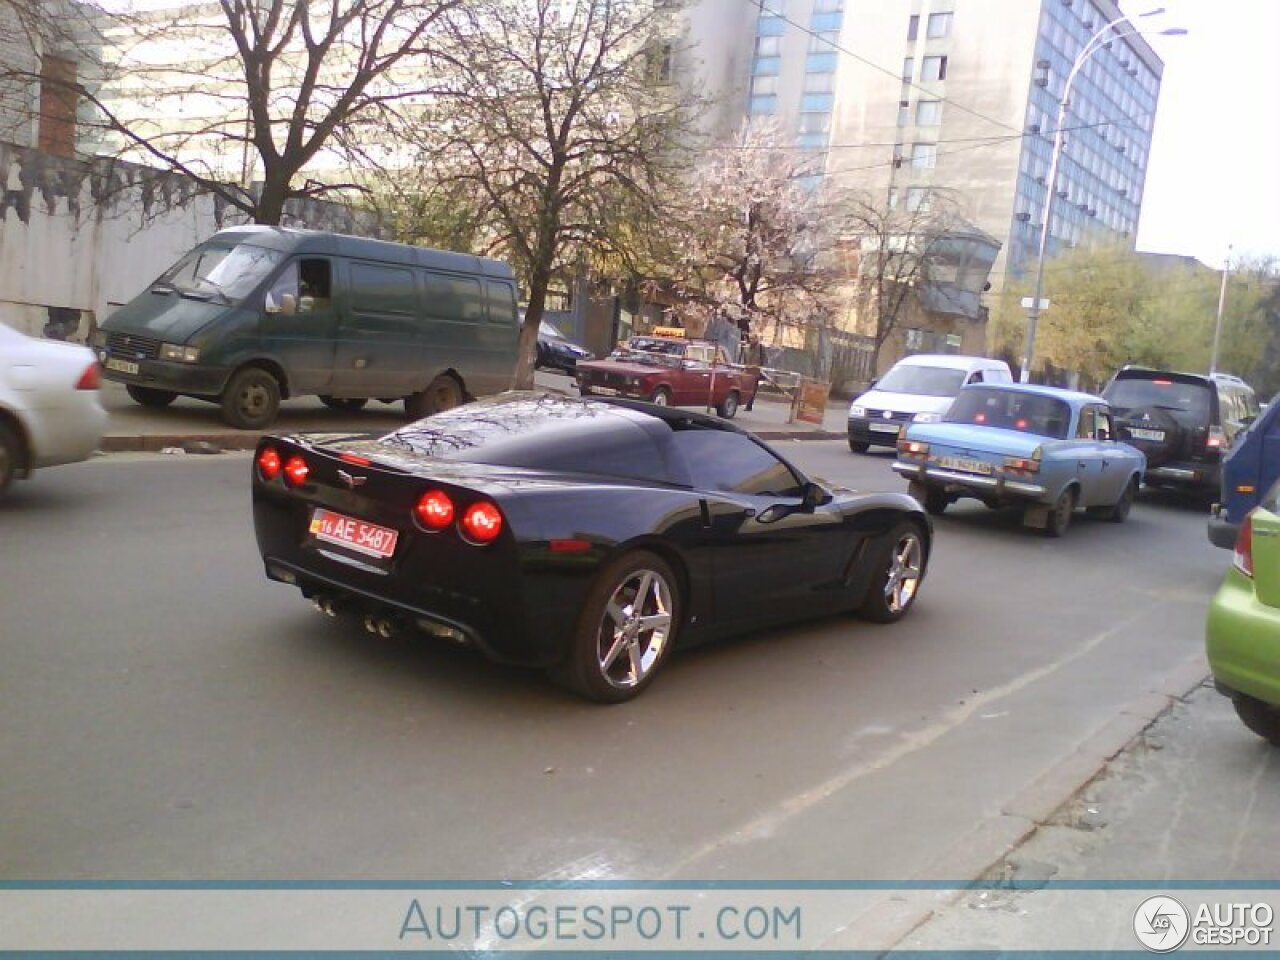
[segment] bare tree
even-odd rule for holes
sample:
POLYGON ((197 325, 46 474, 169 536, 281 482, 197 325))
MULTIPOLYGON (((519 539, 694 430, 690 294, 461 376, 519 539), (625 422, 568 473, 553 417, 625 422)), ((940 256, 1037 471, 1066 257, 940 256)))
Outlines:
POLYGON ((711 314, 733 318, 744 329, 762 330, 768 322, 823 315, 836 277, 830 262, 841 236, 832 195, 822 185, 821 168, 812 155, 798 149, 771 124, 746 124, 737 138, 708 150, 686 178, 665 238, 676 291, 683 302, 679 311, 697 325, 711 314))
MULTIPOLYGON (((444 17, 463 0, 218 0, 158 10, 101 13, 98 19, 105 42, 100 51, 81 51, 88 68, 58 77, 23 64, 6 69, 11 78, 60 87, 93 109, 91 121, 120 156, 179 172, 259 223, 279 223, 288 200, 364 188, 349 170, 377 156, 386 131, 409 105, 420 105, 430 94, 428 77, 439 72, 436 42, 444 17)), ((44 0, 0 0, 37 9, 44 0)))
POLYGON ((956 314, 964 312, 962 300, 971 302, 976 312, 978 293, 986 282, 991 260, 972 257, 974 246, 988 246, 992 261, 999 245, 979 233, 962 218, 956 198, 946 190, 934 189, 913 195, 909 205, 877 201, 865 193, 846 193, 839 200, 839 217, 856 304, 865 328, 874 339, 870 368, 875 371, 881 349, 912 304, 956 314))
POLYGON ((677 169, 691 100, 665 78, 671 52, 671 12, 648 0, 471 0, 448 20, 457 65, 440 100, 435 122, 419 124, 414 132, 421 149, 421 181, 436 185, 434 190, 470 201, 481 250, 509 258, 527 287, 528 299, 514 384, 531 387, 537 332, 553 278, 602 259, 625 264, 633 260, 643 235, 657 215, 662 194, 677 169))

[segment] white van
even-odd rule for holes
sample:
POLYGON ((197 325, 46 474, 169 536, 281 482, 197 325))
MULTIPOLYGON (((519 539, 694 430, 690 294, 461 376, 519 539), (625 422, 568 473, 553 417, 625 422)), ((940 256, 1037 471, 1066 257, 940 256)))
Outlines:
POLYGON ((895 446, 900 432, 919 413, 933 414, 939 417, 947 411, 961 387, 973 383, 1011 383, 1012 375, 1006 362, 979 357, 943 354, 917 354, 901 359, 867 391, 852 401, 848 418, 848 443, 854 453, 865 453, 871 445, 895 446))

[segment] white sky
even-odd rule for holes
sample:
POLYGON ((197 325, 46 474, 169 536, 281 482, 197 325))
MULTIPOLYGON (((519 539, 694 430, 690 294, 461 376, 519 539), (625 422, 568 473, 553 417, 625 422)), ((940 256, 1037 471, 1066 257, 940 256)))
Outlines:
POLYGON ((1229 244, 1234 246, 1233 259, 1246 255, 1280 256, 1280 111, 1275 107, 1280 81, 1280 0, 1122 0, 1122 9, 1131 17, 1162 5, 1166 13, 1138 21, 1143 28, 1182 27, 1190 32, 1184 37, 1148 37, 1165 64, 1138 238, 1139 250, 1193 255, 1212 266, 1221 266, 1229 244))

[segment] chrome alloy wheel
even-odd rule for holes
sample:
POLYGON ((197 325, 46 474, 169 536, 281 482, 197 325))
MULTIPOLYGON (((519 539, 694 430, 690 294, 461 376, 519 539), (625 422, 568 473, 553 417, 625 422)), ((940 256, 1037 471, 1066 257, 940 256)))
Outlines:
POLYGON ((896 614, 903 612, 912 603, 919 586, 922 570, 923 549, 919 536, 914 532, 909 531, 902 534, 891 553, 884 590, 885 602, 889 612, 896 614))
POLYGON ((597 661, 602 678, 616 689, 634 688, 645 678, 663 654, 672 630, 672 590, 660 573, 646 568, 629 572, 615 588, 606 605, 597 634, 597 661))

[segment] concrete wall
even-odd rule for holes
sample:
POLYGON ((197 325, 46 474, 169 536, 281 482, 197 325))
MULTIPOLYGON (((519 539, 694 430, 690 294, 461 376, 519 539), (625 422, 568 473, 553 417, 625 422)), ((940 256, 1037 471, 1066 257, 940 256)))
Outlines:
MULTIPOLYGON (((69 331, 49 330, 49 335, 66 334, 70 339, 85 340, 96 322, 133 297, 191 247, 223 227, 244 221, 243 215, 211 195, 200 193, 186 179, 144 167, 101 159, 86 161, 57 158, 17 144, 0 144, 0 320, 29 334, 42 335, 51 318, 72 317, 69 331)), ((290 207, 284 224, 375 236, 381 234, 376 221, 340 205, 314 202, 290 207)))

